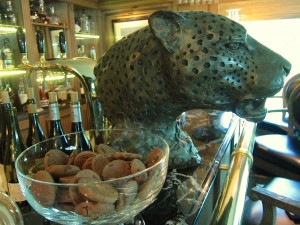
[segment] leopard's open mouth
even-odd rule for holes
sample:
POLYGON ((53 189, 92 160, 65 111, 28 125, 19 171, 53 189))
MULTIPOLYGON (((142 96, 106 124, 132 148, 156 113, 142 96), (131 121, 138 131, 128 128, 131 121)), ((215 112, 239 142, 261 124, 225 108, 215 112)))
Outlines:
POLYGON ((266 98, 262 98, 260 99, 244 99, 241 101, 239 103, 236 107, 235 112, 238 116, 252 122, 258 122, 263 121, 267 113, 267 109, 265 107, 266 98))

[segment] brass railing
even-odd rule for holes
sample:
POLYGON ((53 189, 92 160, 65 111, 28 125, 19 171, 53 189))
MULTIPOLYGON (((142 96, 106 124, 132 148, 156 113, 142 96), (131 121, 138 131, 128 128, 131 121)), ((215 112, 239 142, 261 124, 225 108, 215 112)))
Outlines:
POLYGON ((237 225, 241 224, 241 222, 248 183, 249 179, 249 175, 253 160, 252 155, 254 144, 254 140, 256 128, 256 124, 248 121, 244 121, 244 128, 240 137, 237 148, 234 151, 231 156, 230 166, 226 177, 224 182, 224 186, 212 216, 212 219, 210 225, 237 225))
POLYGON ((69 73, 75 75, 79 80, 86 94, 87 106, 88 106, 90 121, 89 119, 90 128, 95 129, 99 129, 103 128, 103 118, 101 106, 99 101, 96 95, 96 78, 93 72, 94 67, 96 62, 90 59, 86 58, 75 58, 71 59, 56 59, 51 61, 47 61, 47 62, 44 66, 36 65, 31 65, 27 64, 18 66, 22 69, 27 70, 26 79, 30 81, 30 78, 34 71, 43 71, 43 77, 46 76, 48 71, 55 72, 64 72, 65 76, 69 73))

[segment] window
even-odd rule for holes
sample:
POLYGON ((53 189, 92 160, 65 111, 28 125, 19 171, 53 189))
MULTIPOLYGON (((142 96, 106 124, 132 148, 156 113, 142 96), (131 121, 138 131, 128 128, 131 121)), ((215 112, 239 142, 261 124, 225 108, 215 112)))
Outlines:
MULTIPOLYGON (((287 59, 292 65, 292 69, 289 75, 286 79, 287 80, 291 77, 300 72, 300 59, 299 55, 300 51, 300 19, 284 19, 280 20, 274 20, 252 21, 241 21, 240 23, 246 28, 248 33, 254 38, 263 44, 281 55, 287 59)), ((282 108, 282 99, 274 99, 270 98, 267 102, 267 108, 282 108)), ((283 94, 278 92, 277 96, 281 96, 283 94)))

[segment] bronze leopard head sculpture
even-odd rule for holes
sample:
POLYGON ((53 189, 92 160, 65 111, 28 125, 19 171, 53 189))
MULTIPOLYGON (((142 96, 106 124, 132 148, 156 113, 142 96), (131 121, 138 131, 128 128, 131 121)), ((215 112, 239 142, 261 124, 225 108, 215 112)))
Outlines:
POLYGON ((94 70, 97 80, 97 94, 102 104, 104 113, 114 127, 142 128, 147 129, 162 136, 170 144, 170 168, 183 168, 199 164, 201 158, 187 133, 181 130, 176 119, 181 113, 190 109, 210 109, 230 111, 247 120, 257 122, 263 120, 266 114, 266 110, 264 106, 266 98, 274 95, 283 87, 284 79, 289 74, 291 64, 279 55, 258 42, 249 35, 243 26, 223 16, 207 12, 196 11, 191 12, 156 11, 148 19, 149 25, 131 34, 117 42, 102 56, 94 70))

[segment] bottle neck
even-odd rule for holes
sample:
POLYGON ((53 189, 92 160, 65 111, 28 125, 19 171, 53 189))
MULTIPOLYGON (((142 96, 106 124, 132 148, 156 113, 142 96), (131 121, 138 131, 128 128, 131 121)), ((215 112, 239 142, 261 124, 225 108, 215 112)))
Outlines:
POLYGON ((7 11, 10 12, 12 11, 12 5, 11 1, 7 1, 7 11))
POLYGON ((83 131, 82 122, 75 122, 77 123, 73 122, 72 122, 71 126, 71 130, 72 134, 74 132, 79 132, 83 131))
POLYGON ((81 123, 82 121, 81 113, 80 104, 79 102, 74 102, 76 103, 72 103, 70 106, 71 112, 71 119, 72 123, 81 123))
POLYGON ((60 120, 60 114, 58 104, 57 102, 51 102, 53 103, 49 103, 49 112, 50 120, 52 121, 56 121, 60 120))
POLYGON ((8 128, 14 130, 19 130, 18 122, 16 114, 16 110, 13 106, 12 108, 6 108, 5 113, 6 111, 5 115, 6 123, 8 128))
POLYGON ((28 99, 27 102, 27 110, 29 115, 32 114, 37 114, 37 109, 36 100, 34 99, 28 99))
MULTIPOLYGON (((15 151, 22 151, 26 149, 26 147, 22 139, 19 126, 18 121, 16 114, 16 109, 14 108, 10 108, 5 110, 6 129, 6 141, 11 141, 16 142, 16 144, 20 146, 20 149, 15 149, 15 151)), ((6 144, 6 148, 8 148, 11 146, 7 145, 6 144)))

